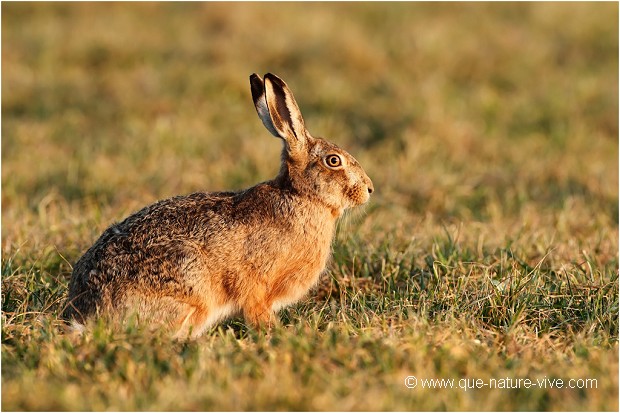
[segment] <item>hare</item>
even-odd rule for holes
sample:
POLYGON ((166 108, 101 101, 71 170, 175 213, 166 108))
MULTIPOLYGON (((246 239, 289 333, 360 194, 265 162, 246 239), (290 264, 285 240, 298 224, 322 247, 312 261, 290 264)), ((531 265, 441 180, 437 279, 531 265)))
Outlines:
POLYGON ((316 284, 328 261, 337 220, 345 209, 366 203, 373 191, 373 183, 359 164, 350 154, 324 139, 312 137, 306 129, 301 113, 291 91, 283 80, 272 74, 266 74, 262 80, 256 73, 250 76, 251 93, 258 115, 269 132, 283 141, 279 174, 274 179, 238 192, 201 192, 165 199, 146 207, 107 229, 95 243, 74 265, 64 317, 80 330, 89 318, 104 317, 122 322, 132 316, 140 322, 159 329, 162 325, 172 329, 175 337, 198 337, 210 326, 230 316, 242 314, 247 323, 256 327, 267 327, 275 323, 275 312, 299 300, 316 284))

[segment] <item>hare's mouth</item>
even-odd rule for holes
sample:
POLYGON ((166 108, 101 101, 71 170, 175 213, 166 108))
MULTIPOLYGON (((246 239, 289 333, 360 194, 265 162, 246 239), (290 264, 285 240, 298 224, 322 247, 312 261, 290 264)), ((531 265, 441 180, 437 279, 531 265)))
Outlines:
POLYGON ((368 202, 370 198, 370 194, 375 191, 371 186, 359 185, 354 187, 347 193, 347 197, 350 202, 350 207, 354 207, 362 205, 368 202))
POLYGON ((358 206, 366 204, 370 199, 370 192, 366 192, 368 193, 364 194, 363 199, 360 203, 357 204, 358 206))

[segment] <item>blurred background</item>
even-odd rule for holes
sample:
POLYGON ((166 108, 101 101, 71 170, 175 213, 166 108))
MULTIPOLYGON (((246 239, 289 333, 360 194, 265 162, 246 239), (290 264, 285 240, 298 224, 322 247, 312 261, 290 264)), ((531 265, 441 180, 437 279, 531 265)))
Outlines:
MULTIPOLYGON (((576 231, 591 231, 593 225, 618 226, 618 6, 614 3, 505 3, 501 4, 383 3, 6 3, 2 4, 2 184, 3 244, 17 239, 26 215, 49 217, 49 208, 62 208, 55 222, 42 222, 51 228, 86 225, 82 248, 109 223, 157 199, 199 190, 239 189, 273 177, 278 172, 280 143, 264 129, 253 108, 248 81, 249 74, 272 72, 286 80, 294 92, 312 134, 328 138, 356 156, 375 183, 372 205, 365 211, 369 230, 396 231, 408 237, 414 224, 431 218, 435 222, 494 222, 506 232, 508 221, 534 223, 547 214, 552 226, 563 212, 576 231)), ((71 241, 57 240, 71 249, 71 241)))

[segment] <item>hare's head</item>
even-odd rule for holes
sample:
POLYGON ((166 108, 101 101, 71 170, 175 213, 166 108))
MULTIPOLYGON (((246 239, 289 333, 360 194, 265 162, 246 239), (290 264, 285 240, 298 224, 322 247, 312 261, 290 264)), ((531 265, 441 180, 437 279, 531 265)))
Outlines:
POLYGON ((354 157, 339 147, 323 139, 312 137, 305 127, 301 113, 292 93, 284 81, 272 74, 266 74, 263 79, 253 73, 250 77, 252 95, 257 112, 266 128, 275 136, 282 139, 284 143, 282 154, 282 166, 278 177, 284 185, 290 185, 294 190, 311 198, 331 209, 335 215, 341 215, 344 209, 365 203, 374 189, 371 181, 354 157))

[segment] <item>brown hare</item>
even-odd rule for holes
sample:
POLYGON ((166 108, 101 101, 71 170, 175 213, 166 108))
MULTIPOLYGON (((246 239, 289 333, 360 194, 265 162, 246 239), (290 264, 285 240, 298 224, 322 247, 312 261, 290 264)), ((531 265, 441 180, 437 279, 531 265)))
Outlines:
POLYGON ((357 161, 349 154, 330 142, 310 136, 292 93, 284 82, 274 74, 266 74, 263 79, 254 73, 250 77, 251 92, 257 112, 266 128, 283 142, 280 171, 276 178, 238 192, 200 192, 163 200, 146 207, 108 228, 74 266, 64 315, 79 330, 89 318, 102 317, 122 321, 133 315, 142 324, 170 327, 177 337, 197 337, 219 320, 241 313, 249 324, 259 327, 273 324, 276 311, 301 299, 318 280, 328 260, 337 220, 345 209, 364 204, 373 191, 373 184, 357 161))

